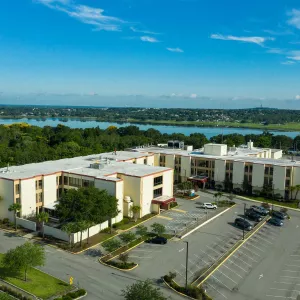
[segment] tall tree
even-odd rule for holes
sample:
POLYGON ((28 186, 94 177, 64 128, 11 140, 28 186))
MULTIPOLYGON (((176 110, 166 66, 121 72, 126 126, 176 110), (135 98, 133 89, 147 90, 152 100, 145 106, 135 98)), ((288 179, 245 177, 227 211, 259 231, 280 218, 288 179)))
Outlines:
POLYGON ((141 212, 141 207, 136 205, 132 205, 130 209, 133 214, 134 222, 136 222, 138 218, 139 214, 140 210, 141 212))
POLYGON ((75 223, 69 222, 70 223, 65 223, 62 227, 62 231, 66 232, 68 234, 69 240, 69 246, 72 247, 72 243, 71 234, 75 232, 76 232, 76 227, 75 223))
POLYGON ((15 231, 17 231, 17 213, 21 211, 21 204, 17 203, 13 203, 15 204, 11 204, 8 209, 10 212, 14 212, 14 219, 15 227, 15 231))
POLYGON ((157 236, 161 236, 164 232, 165 234, 166 229, 164 225, 159 223, 154 223, 151 225, 152 231, 152 232, 156 234, 157 236))
POLYGON ((30 268, 44 265, 45 261, 45 253, 44 248, 37 244, 34 244, 29 242, 25 242, 24 244, 8 251, 4 256, 3 261, 4 266, 13 270, 20 271, 24 271, 24 278, 27 282, 27 274, 30 268))
POLYGON ((46 212, 42 212, 38 214, 37 217, 38 222, 42 224, 42 237, 44 240, 44 228, 45 222, 48 222, 49 218, 49 214, 46 212))

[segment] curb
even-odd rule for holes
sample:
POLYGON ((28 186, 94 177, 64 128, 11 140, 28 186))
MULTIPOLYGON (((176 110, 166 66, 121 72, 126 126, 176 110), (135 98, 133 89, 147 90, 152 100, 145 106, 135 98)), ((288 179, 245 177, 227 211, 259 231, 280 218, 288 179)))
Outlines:
POLYGON ((164 278, 163 280, 165 284, 166 286, 167 284, 167 288, 168 287, 176 293, 189 299, 195 300, 195 298, 193 298, 180 292, 179 292, 169 285, 165 280, 164 278))
POLYGON ((263 223, 250 234, 246 239, 242 240, 241 244, 235 249, 219 264, 198 284, 195 286, 199 287, 202 284, 216 271, 232 256, 235 252, 239 250, 240 247, 244 245, 244 243, 248 241, 255 233, 265 225, 270 218, 268 217, 263 223))
POLYGON ((237 198, 237 199, 250 201, 258 203, 268 203, 270 206, 270 204, 277 207, 284 208, 285 208, 289 210, 300 211, 300 209, 298 208, 292 208, 287 206, 283 206, 278 204, 274 204, 266 202, 261 202, 263 201, 256 200, 242 196, 239 196, 235 198, 237 198))
POLYGON ((104 261, 101 261, 100 257, 98 260, 101 264, 111 268, 115 268, 114 269, 127 272, 132 270, 138 267, 138 264, 137 264, 133 267, 130 269, 121 269, 114 266, 112 266, 103 262, 104 261))
POLYGON ((184 235, 179 238, 182 239, 189 235, 203 226, 204 226, 212 221, 226 212, 235 206, 237 204, 234 204, 234 205, 228 208, 211 218, 198 226, 185 234, 184 235))

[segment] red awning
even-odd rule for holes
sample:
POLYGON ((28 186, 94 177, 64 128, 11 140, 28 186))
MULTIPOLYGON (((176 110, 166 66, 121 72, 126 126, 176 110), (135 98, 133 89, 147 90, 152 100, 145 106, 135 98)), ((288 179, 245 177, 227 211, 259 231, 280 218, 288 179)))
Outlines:
POLYGON ((175 202, 175 198, 173 197, 163 196, 159 196, 161 197, 158 197, 152 200, 152 204, 158 204, 162 205, 161 204, 165 205, 171 203, 171 202, 175 202))

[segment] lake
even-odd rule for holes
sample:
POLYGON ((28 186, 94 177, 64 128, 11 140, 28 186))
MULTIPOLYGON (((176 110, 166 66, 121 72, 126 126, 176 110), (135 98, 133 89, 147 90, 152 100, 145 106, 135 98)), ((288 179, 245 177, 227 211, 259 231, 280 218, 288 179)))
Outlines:
MULTIPOLYGON (((46 126, 50 126, 55 127, 59 124, 62 124, 71 128, 92 128, 97 126, 101 129, 105 129, 110 126, 122 127, 127 126, 134 125, 138 127, 142 130, 146 130, 150 128, 158 129, 161 133, 173 134, 171 133, 181 133, 185 135, 189 135, 192 133, 202 133, 208 138, 218 135, 222 133, 222 127, 194 127, 180 126, 158 125, 153 125, 125 123, 105 122, 98 122, 94 120, 88 121, 83 121, 76 119, 68 119, 64 122, 56 118, 40 119, 31 119, 23 118, 21 119, 0 119, 0 124, 10 124, 24 122, 28 123, 28 124, 41 127, 46 126)), ((236 133, 244 135, 249 134, 261 134, 263 130, 252 129, 234 128, 223 128, 223 135, 236 133)), ((269 131, 275 135, 285 135, 294 138, 300 133, 298 132, 287 132, 269 131)))

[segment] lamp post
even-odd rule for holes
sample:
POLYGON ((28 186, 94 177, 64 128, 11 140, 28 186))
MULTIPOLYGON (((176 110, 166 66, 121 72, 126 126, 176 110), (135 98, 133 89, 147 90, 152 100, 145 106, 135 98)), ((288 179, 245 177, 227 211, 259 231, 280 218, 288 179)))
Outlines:
POLYGON ((188 261, 189 247, 189 243, 188 241, 184 241, 184 244, 185 242, 187 247, 186 248, 186 275, 185 288, 187 291, 188 279, 188 261))

